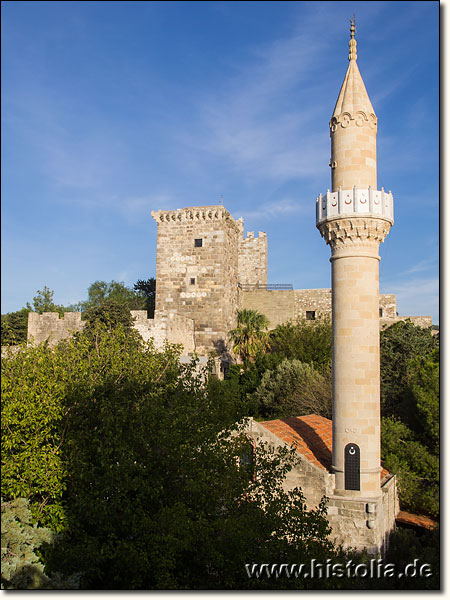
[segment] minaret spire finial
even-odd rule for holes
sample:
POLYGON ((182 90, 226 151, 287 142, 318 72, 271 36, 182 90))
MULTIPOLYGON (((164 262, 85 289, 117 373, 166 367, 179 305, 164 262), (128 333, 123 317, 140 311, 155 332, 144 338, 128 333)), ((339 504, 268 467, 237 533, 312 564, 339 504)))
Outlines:
POLYGON ((356 30, 356 26, 355 24, 356 20, 355 13, 350 21, 350 39, 351 37, 349 44, 349 61, 354 60, 356 61, 357 57, 356 45, 357 45, 355 37, 356 30))

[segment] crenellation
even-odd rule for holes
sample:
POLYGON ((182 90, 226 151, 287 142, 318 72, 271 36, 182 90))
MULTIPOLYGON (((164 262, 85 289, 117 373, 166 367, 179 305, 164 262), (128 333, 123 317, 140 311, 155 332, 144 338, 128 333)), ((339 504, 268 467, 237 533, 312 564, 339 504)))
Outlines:
POLYGON ((70 337, 75 333, 81 331, 84 327, 84 323, 81 319, 81 312, 65 312, 62 318, 57 312, 45 312, 41 314, 30 312, 28 314, 27 343, 33 343, 37 345, 44 341, 48 341, 49 345, 54 345, 61 341, 70 337))

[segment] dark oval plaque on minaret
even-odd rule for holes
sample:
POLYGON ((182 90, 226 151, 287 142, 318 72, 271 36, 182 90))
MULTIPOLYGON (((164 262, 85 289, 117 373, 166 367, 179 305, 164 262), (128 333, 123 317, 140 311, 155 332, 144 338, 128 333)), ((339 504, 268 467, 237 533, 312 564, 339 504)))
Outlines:
POLYGON ((360 450, 359 446, 353 443, 350 443, 345 446, 344 454, 345 460, 345 465, 344 469, 345 473, 345 490, 360 490, 360 450))

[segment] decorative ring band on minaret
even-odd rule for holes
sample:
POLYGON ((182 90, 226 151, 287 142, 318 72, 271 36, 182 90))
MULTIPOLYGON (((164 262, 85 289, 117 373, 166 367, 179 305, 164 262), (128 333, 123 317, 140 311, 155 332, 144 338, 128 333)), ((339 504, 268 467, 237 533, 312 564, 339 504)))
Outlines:
POLYGON ((394 221, 393 206, 393 196, 391 192, 385 192, 384 187, 380 190, 373 190, 370 186, 366 188, 359 188, 355 186, 351 189, 347 190, 339 188, 336 192, 327 191, 325 195, 319 194, 316 203, 316 226, 319 227, 321 223, 331 219, 342 217, 359 216, 371 216, 377 218, 383 218, 389 221, 392 225, 394 221))

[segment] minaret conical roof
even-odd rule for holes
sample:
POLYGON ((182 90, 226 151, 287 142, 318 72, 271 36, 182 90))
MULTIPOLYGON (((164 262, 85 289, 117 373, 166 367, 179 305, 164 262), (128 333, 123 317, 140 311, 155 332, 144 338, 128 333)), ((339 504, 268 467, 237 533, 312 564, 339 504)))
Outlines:
POLYGON ((371 114, 375 113, 368 95, 357 64, 356 40, 354 36, 355 32, 354 20, 352 21, 351 32, 351 38, 349 44, 349 64, 333 113, 332 117, 337 117, 347 111, 351 116, 360 111, 364 112, 367 118, 371 114))

